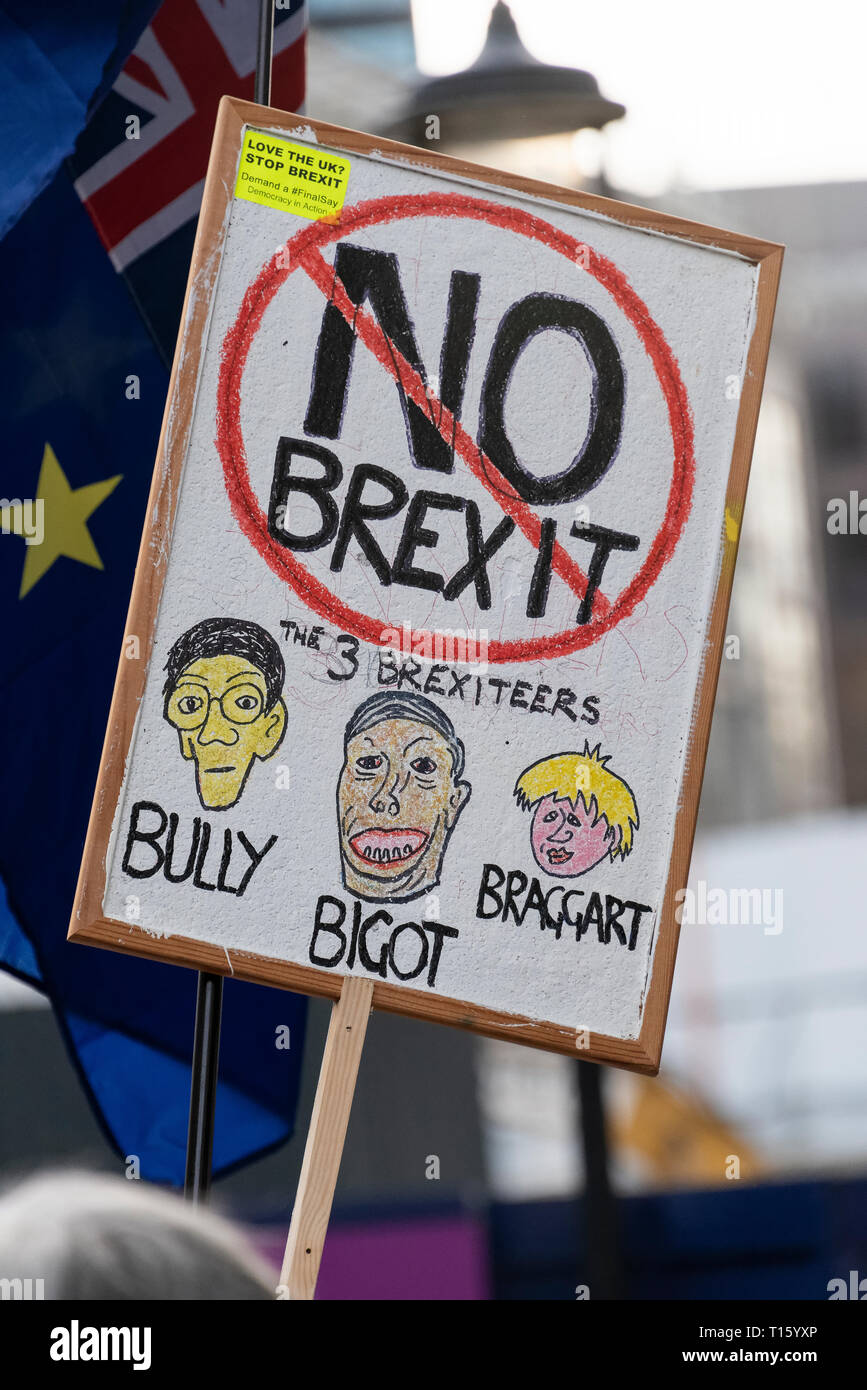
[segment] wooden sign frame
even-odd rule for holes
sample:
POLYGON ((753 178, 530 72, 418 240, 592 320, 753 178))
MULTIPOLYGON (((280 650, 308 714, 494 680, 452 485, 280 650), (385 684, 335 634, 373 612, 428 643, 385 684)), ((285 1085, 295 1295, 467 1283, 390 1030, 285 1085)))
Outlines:
MULTIPOLYGON (((186 296, 126 629, 141 644, 138 660, 121 656, 69 933, 70 940, 310 994, 338 999, 346 975, 209 944, 180 934, 158 939, 136 925, 103 917, 107 847, 147 671, 197 389, 199 367, 245 124, 308 138, 311 128, 320 144, 348 155, 376 152, 422 170, 454 175, 513 193, 553 199, 571 208, 602 214, 632 228, 650 230, 736 253, 758 267, 755 321, 742 388, 725 504, 736 519, 742 516, 783 252, 780 245, 723 231, 639 207, 469 164, 463 161, 225 96, 219 109, 186 296)), ((686 885, 734 568, 734 555, 721 567, 706 635, 710 644, 697 692, 672 851, 639 1038, 631 1041, 598 1034, 584 1035, 570 1029, 375 980, 372 1007, 465 1028, 487 1035, 651 1074, 658 1070, 679 932, 675 911, 676 893, 686 885)))

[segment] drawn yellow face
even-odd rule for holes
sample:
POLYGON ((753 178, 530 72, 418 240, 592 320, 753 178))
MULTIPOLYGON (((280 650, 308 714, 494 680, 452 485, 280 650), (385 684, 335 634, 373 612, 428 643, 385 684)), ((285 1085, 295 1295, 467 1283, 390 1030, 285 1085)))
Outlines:
POLYGON ((205 808, 226 809, 238 801, 255 758, 267 759, 277 751, 285 732, 287 712, 281 698, 266 711, 267 691, 264 673, 248 660, 229 654, 195 660, 183 669, 165 704, 165 717, 178 731, 182 755, 196 763, 196 783, 200 801, 205 808))

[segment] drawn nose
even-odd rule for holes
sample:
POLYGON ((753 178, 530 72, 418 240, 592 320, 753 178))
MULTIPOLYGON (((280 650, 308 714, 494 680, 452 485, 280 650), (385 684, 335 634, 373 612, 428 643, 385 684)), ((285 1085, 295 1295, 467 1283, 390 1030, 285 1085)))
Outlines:
POLYGON ((395 774, 391 787, 387 789, 387 776, 369 801, 369 805, 375 814, 386 814, 390 816, 397 816, 400 811, 400 804, 397 785, 398 779, 395 774))
POLYGON ((209 707, 208 716, 198 736, 198 742, 204 745, 219 743, 229 746, 238 741, 238 733, 226 719, 219 704, 216 700, 211 700, 209 707))

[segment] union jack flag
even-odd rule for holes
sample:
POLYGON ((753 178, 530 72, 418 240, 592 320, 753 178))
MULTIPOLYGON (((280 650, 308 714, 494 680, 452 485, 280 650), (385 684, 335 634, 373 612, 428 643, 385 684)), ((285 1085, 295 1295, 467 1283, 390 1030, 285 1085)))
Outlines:
MULTIPOLYGON (((171 360, 218 103, 223 94, 253 99, 257 12, 256 0, 164 0, 78 143, 72 162, 76 190, 93 222, 116 270, 123 275, 166 361, 171 360)), ((296 111, 304 104, 307 0, 276 0, 271 104, 296 111)))

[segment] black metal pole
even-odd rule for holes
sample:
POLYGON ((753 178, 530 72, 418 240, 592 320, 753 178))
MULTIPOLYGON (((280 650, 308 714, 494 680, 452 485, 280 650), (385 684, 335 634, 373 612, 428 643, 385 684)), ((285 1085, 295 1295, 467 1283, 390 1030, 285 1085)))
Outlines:
POLYGON ((184 1195, 195 1204, 206 1199, 211 1183, 215 1107, 217 1087, 223 991, 223 977, 200 971, 198 978, 187 1151, 184 1195))
MULTIPOLYGON (((215 1109, 217 1089, 223 992, 223 977, 206 972, 199 972, 198 979, 184 1191, 186 1197, 195 1205, 206 1198, 211 1184, 215 1109)), ((267 106, 270 102, 273 50, 274 0, 259 0, 259 12, 254 89, 254 100, 267 106)))
POLYGON ((274 0, 260 0, 254 96, 255 103, 269 106, 271 98, 271 81, 273 46, 274 0))
POLYGON ((625 1295, 616 1202, 610 1180, 603 1092, 603 1068, 596 1064, 580 1061, 577 1065, 581 1131, 585 1164, 584 1211, 587 1269, 590 1299, 619 1299, 625 1295))

